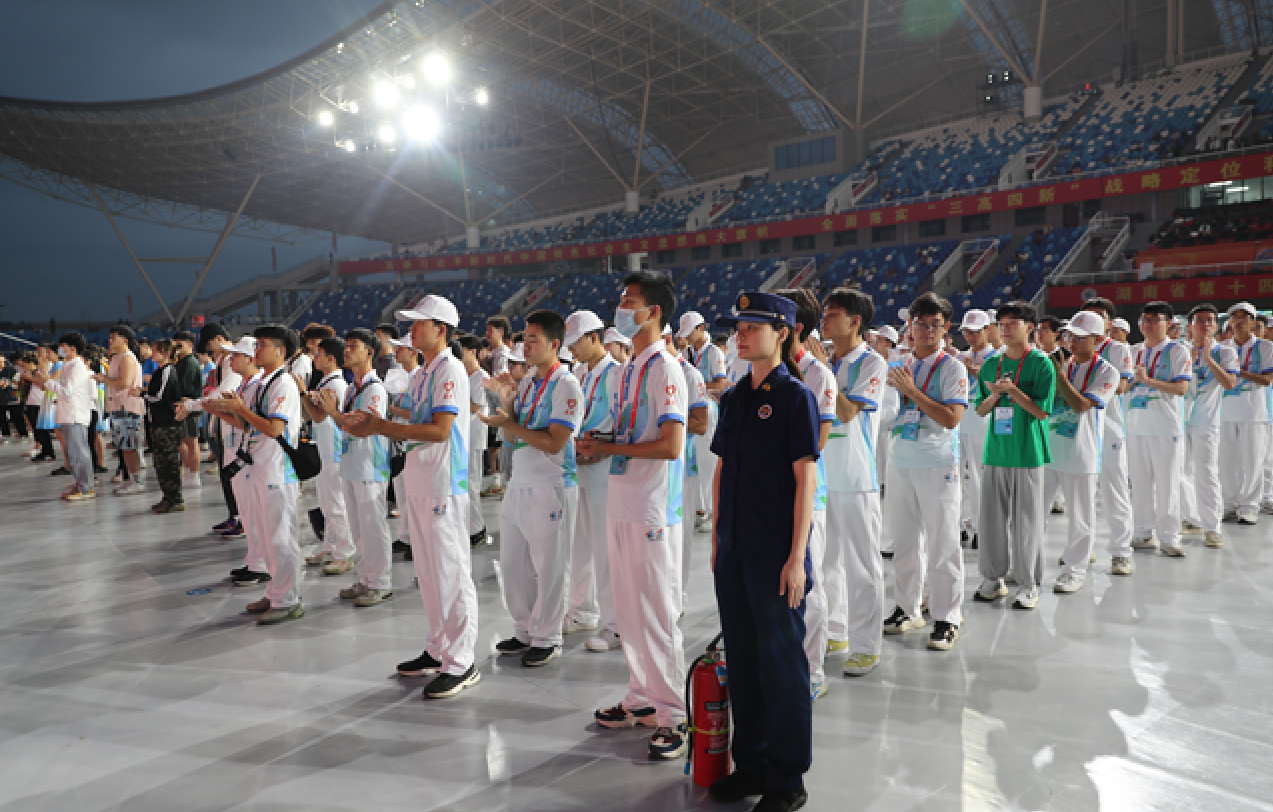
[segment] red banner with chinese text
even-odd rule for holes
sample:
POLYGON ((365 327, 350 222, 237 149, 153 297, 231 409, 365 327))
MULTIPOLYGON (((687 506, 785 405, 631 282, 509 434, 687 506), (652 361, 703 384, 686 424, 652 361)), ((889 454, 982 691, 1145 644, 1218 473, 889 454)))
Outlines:
POLYGON ((1085 285, 1055 286, 1048 290, 1048 310, 1079 309, 1088 298, 1098 296, 1108 298, 1118 306, 1137 305, 1159 300, 1172 303, 1187 302, 1250 300, 1273 297, 1273 274, 1208 277, 1085 285))
POLYGON ((1137 266, 1152 264, 1155 271, 1180 267, 1193 267, 1211 265, 1245 263, 1253 262, 1261 257, 1261 252, 1273 248, 1273 243, 1262 241, 1232 243, 1165 249, 1151 249, 1139 252, 1136 257, 1137 266))
POLYGON ((584 245, 405 259, 383 259, 340 262, 340 274, 350 275, 466 269, 583 259, 798 236, 1043 206, 1192 187, 1208 183, 1273 175, 1273 152, 1204 161, 1131 173, 1096 177, 1013 190, 974 195, 875 209, 648 238, 619 240, 584 245))

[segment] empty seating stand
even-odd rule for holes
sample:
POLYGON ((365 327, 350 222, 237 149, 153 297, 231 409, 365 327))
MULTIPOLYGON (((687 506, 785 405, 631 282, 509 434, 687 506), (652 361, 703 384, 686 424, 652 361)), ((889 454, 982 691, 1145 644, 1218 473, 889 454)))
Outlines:
POLYGON ((896 323, 898 310, 908 305, 917 295, 918 289, 960 244, 960 240, 944 240, 889 247, 868 248, 848 251, 833 260, 824 273, 826 291, 848 285, 855 285, 872 297, 876 308, 875 324, 896 323))
MULTIPOLYGON (((1085 232, 1087 226, 1059 228, 1046 233, 1040 231, 1029 237, 1009 256, 1005 258, 1000 270, 983 284, 977 287, 968 303, 970 307, 987 310, 993 314, 995 309, 1006 302, 1016 299, 1031 301, 1043 286, 1047 278, 1085 232)), ((968 308, 964 306, 959 315, 968 308)))

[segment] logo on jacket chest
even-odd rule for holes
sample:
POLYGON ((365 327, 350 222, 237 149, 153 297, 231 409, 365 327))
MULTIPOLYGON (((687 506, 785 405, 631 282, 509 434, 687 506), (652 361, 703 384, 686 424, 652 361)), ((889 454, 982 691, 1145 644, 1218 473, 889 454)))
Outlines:
POLYGON ((767 404, 759 406, 758 413, 758 417, 763 420, 766 420, 770 418, 773 412, 771 405, 767 404))

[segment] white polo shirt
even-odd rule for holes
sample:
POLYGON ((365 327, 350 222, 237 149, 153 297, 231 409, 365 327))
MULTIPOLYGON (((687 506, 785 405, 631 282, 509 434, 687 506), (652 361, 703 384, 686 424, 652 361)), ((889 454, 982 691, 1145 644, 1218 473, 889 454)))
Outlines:
MULTIPOLYGON (((343 434, 331 416, 313 423, 314 440, 324 467, 339 462, 341 458, 343 434)), ((326 390, 332 392, 339 407, 343 405, 348 385, 339 370, 324 377, 315 389, 320 392, 326 390)))
MULTIPOLYGON (((283 366, 271 373, 263 373, 244 389, 243 400, 252 411, 262 414, 269 419, 282 419, 285 424, 283 434, 290 445, 294 447, 298 440, 301 421, 301 412, 298 385, 283 366)), ((289 458, 275 438, 269 437, 253 428, 248 434, 247 449, 253 459, 253 465, 245 467, 245 479, 272 487, 287 483, 299 482, 289 458)))
POLYGON ((469 403, 468 376, 463 363, 452 355, 450 349, 443 349, 428 366, 415 369, 403 400, 403 407, 411 412, 411 423, 417 425, 432 423, 435 414, 449 413, 457 416, 448 435, 442 442, 408 441, 403 476, 406 491, 411 496, 434 498, 456 496, 468 493, 468 422, 460 416, 460 406, 469 403))
MULTIPOLYGON (((1268 422, 1270 418, 1268 399, 1270 389, 1240 378, 1234 389, 1226 391, 1223 398, 1222 421, 1228 423, 1245 423, 1268 422)), ((1273 370, 1273 343, 1252 336, 1244 344, 1235 348, 1240 371, 1258 374, 1265 374, 1273 370)))
MULTIPOLYGON (((374 435, 363 438, 345 435, 342 440, 340 464, 341 478, 353 482, 387 482, 389 478, 389 440, 381 435, 374 435)), ((348 414, 361 411, 371 412, 382 418, 386 417, 389 397, 385 387, 373 368, 360 380, 348 387, 342 402, 342 412, 348 414)))
POLYGON ((510 487, 577 487, 577 477, 573 436, 577 429, 583 398, 579 384, 565 364, 557 363, 542 380, 534 378, 539 368, 534 368, 520 381, 511 416, 518 423, 533 430, 545 430, 554 425, 565 426, 572 436, 557 454, 548 454, 519 439, 513 441, 513 471, 510 487))
POLYGON ((510 349, 504 344, 501 344, 492 350, 491 358, 492 374, 498 376, 508 372, 509 361, 508 360, 511 353, 510 349))
POLYGON ((1072 386, 1093 403, 1093 408, 1081 413, 1075 412, 1066 402, 1059 392, 1054 395, 1053 411, 1049 419, 1049 444, 1052 460, 1044 466, 1061 472, 1079 474, 1100 474, 1103 443, 1103 417, 1110 402, 1116 399, 1120 376, 1114 366, 1095 354, 1090 362, 1077 365, 1072 357, 1064 365, 1064 373, 1072 386))
MULTIPOLYGON (((984 440, 989 418, 978 415, 976 408, 966 408, 962 416, 959 425, 959 430, 965 434, 976 435, 980 440, 984 440)), ((967 360, 977 368, 996 352, 995 348, 987 343, 982 350, 975 352, 968 350, 960 352, 956 358, 962 362, 967 360)), ((969 391, 975 391, 977 383, 977 373, 965 367, 968 379, 969 391)), ((980 463, 981 459, 974 462, 980 463)))
MULTIPOLYGON (((625 364, 620 372, 613 405, 618 444, 656 441, 661 435, 662 424, 671 420, 685 424, 689 399, 686 380, 676 359, 668 353, 663 340, 658 340, 625 364)), ((673 526, 683 521, 682 495, 684 450, 676 460, 633 459, 617 454, 611 457, 608 493, 608 519, 650 527, 673 526)))
MULTIPOLYGON (((686 414, 688 419, 689 411, 695 408, 709 408, 710 402, 703 377, 686 356, 682 355, 677 358, 682 372, 685 377, 689 401, 686 414)), ((685 441, 685 459, 684 474, 687 479, 697 477, 699 473, 697 459, 695 436, 690 434, 687 426, 685 441)))
MULTIPOLYGON (((899 393, 900 408, 890 438, 890 464, 900 470, 956 466, 959 461, 958 429, 946 429, 920 410, 917 406, 899 393), (907 439, 908 425, 914 423, 919 426, 914 439, 907 439)), ((941 350, 937 350, 922 360, 910 354, 903 362, 915 381, 928 397, 943 405, 968 405, 968 383, 967 370, 956 358, 941 350)))
POLYGON ((731 388, 736 385, 744 377, 751 372, 751 363, 744 359, 740 358, 736 358, 733 362, 729 364, 726 370, 726 374, 727 388, 731 388))
MULTIPOLYGON (((1215 376, 1200 349, 1191 347, 1193 376, 1186 399, 1188 408, 1187 426, 1191 428, 1220 427, 1222 420, 1223 402, 1226 391, 1215 376)), ((1239 368, 1238 356, 1233 347, 1222 343, 1215 343, 1210 353, 1219 367, 1227 372, 1236 374, 1239 368)))
MULTIPOLYGON (((831 369, 806 350, 802 349, 796 359, 796 363, 802 374, 804 383, 814 395, 820 423, 834 423, 837 385, 835 376, 831 369)), ((825 511, 827 505, 828 477, 824 452, 816 462, 817 478, 814 507, 815 511, 825 511)))
MULTIPOLYGON (((592 370, 585 365, 580 379, 583 396, 583 414, 579 430, 580 435, 590 432, 610 432, 614 427, 613 399, 615 395, 619 372, 622 367, 608 352, 603 354, 601 359, 592 370)), ((608 460, 579 466, 577 472, 580 486, 586 488, 604 488, 608 486, 609 472, 608 460)))
MULTIPOLYGON (((1120 380, 1134 381, 1134 366, 1130 347, 1125 343, 1116 341, 1107 337, 1098 348, 1097 355, 1112 365, 1120 376, 1120 380)), ((1125 394, 1109 401, 1106 407, 1103 418, 1103 432, 1112 441, 1123 440, 1126 435, 1126 411, 1125 394)))
MULTIPOLYGON (((1174 437, 1183 434, 1183 398, 1139 383, 1126 396, 1128 436, 1161 437, 1174 437)), ((1134 348, 1136 366, 1145 366, 1148 375, 1158 381, 1177 382, 1191 380, 1191 360, 1189 351, 1180 343, 1169 339, 1165 339, 1157 345, 1147 348, 1142 342, 1134 348)))
POLYGON ((697 369, 705 382, 710 383, 726 377, 726 366, 724 353, 709 340, 705 340, 702 350, 695 349, 692 345, 687 346, 685 352, 689 354, 691 365, 697 369))
MULTIPOLYGON (((228 463, 236 458, 239 445, 243 438, 245 432, 236 428, 227 421, 222 421, 222 436, 225 452, 224 459, 228 463)), ((247 398, 248 389, 258 382, 263 373, 259 368, 249 381, 244 382, 240 377, 240 383, 236 391, 250 408, 254 403, 247 398)))
POLYGON ((489 404, 485 385, 490 376, 479 366, 468 378, 470 403, 477 409, 470 415, 470 450, 485 450, 488 446, 489 427, 481 421, 479 415, 490 415, 489 404))
POLYGON ((836 389, 852 402, 860 403, 863 407, 851 421, 843 423, 834 417, 834 399, 832 407, 832 426, 823 457, 829 490, 837 492, 873 492, 879 489, 879 478, 876 463, 876 447, 879 429, 881 397, 886 389, 887 361, 864 342, 846 356, 835 361, 834 378, 836 389))

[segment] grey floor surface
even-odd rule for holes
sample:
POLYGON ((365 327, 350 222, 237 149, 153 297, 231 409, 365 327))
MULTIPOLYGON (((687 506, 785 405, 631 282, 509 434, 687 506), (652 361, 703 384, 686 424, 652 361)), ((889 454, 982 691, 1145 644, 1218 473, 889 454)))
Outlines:
MULTIPOLYGON (((243 543, 221 541, 206 531, 225 514, 213 476, 185 514, 152 517, 147 496, 65 505, 56 496, 69 482, 24 459, 25 445, 0 445, 0 732, 0 810, 474 810, 666 810, 719 808, 682 775, 682 764, 649 764, 643 733, 601 731, 591 722, 592 709, 621 697, 627 676, 622 654, 589 654, 582 634, 568 637, 565 658, 535 671, 490 655, 494 642, 512 631, 495 576, 496 544, 474 554, 481 608, 480 685, 451 701, 422 702, 419 681, 394 677, 394 664, 419 653, 428 626, 407 563, 394 564, 398 597, 388 605, 361 610, 340 603, 335 592, 350 579, 305 572, 306 618, 277 628, 257 628, 241 611, 260 591, 231 588, 225 575, 242 560, 243 543)), ((927 652, 922 632, 886 638, 882 667, 863 679, 833 676, 830 694, 815 706, 815 757, 808 783, 811 810, 1273 810, 1273 722, 1268 691, 1273 646, 1269 516, 1259 528, 1229 528, 1229 546, 1216 552, 1191 539, 1184 561, 1139 553, 1133 579, 1111 579, 1103 552, 1086 589, 1073 596, 1045 593, 1037 612, 967 603, 963 638, 952 653, 927 652)), ((684 627, 687 655, 697 655, 718 628, 701 533, 684 627)), ((1062 546, 1065 517, 1054 517, 1046 531, 1050 578, 1062 546)), ((976 588, 975 553, 969 552, 968 589, 976 588)), ((495 528, 498 504, 484 505, 495 528)))

